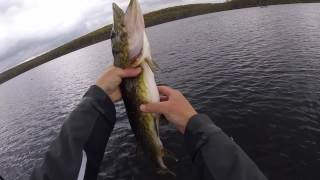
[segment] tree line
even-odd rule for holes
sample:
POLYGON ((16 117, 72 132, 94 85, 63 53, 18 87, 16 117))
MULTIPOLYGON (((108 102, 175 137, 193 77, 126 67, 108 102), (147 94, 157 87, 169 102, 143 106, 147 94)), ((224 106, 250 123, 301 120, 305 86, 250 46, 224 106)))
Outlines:
POLYGON ((320 0, 227 0, 226 3, 230 5, 232 9, 237 8, 251 7, 258 6, 264 6, 268 5, 283 4, 300 3, 305 3, 320 2, 320 0))

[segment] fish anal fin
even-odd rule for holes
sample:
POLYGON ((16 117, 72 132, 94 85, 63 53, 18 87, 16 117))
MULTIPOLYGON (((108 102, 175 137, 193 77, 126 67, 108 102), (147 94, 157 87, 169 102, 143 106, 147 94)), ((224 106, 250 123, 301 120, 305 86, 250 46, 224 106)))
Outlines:
POLYGON ((156 173, 161 176, 171 177, 170 180, 172 178, 176 179, 177 177, 175 173, 166 168, 160 168, 158 169, 157 169, 156 173))
POLYGON ((162 155, 163 157, 172 159, 176 162, 178 162, 179 161, 174 154, 175 153, 173 153, 170 151, 164 148, 161 149, 162 155))
MULTIPOLYGON (((155 128, 158 138, 160 137, 159 130, 159 116, 155 118, 155 128)), ((161 141, 160 140, 160 142, 161 142, 161 141)))

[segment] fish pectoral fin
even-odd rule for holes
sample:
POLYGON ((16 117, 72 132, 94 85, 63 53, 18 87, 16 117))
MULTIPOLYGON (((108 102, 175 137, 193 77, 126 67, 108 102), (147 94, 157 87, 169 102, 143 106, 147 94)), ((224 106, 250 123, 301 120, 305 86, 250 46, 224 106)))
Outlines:
POLYGON ((146 58, 145 60, 146 62, 149 66, 152 71, 153 72, 154 72, 159 69, 160 70, 161 70, 158 64, 153 61, 153 60, 146 58))
POLYGON ((178 162, 179 161, 174 154, 175 153, 173 153, 170 151, 164 148, 162 148, 162 154, 164 158, 168 158, 172 159, 176 162, 178 162))

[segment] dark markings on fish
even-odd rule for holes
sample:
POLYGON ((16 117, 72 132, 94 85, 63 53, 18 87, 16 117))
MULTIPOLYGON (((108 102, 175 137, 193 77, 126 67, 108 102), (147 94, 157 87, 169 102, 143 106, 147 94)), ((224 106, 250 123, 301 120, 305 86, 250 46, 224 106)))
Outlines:
POLYGON ((111 38, 112 40, 115 36, 116 38, 116 33, 113 31, 111 31, 110 39, 111 38))
POLYGON ((116 55, 120 53, 120 51, 115 48, 112 48, 112 51, 113 55, 116 55))

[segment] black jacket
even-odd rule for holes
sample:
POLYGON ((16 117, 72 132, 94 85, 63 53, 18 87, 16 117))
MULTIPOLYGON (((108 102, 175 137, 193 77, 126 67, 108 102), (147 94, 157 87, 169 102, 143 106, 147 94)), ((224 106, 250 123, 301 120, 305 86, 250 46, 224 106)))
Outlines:
MULTIPOLYGON (((98 86, 92 86, 87 92, 78 106, 70 115, 64 124, 58 137, 54 140, 45 156, 43 163, 40 166, 35 168, 31 176, 31 180, 81 180, 85 179, 90 180, 96 179, 107 142, 116 121, 116 113, 114 104, 106 94, 98 86)), ((200 114, 192 117, 188 124, 184 135, 186 143, 199 179, 212 180, 266 180, 266 178, 260 171, 251 159, 242 151, 240 147, 227 136, 205 115, 200 114)))

